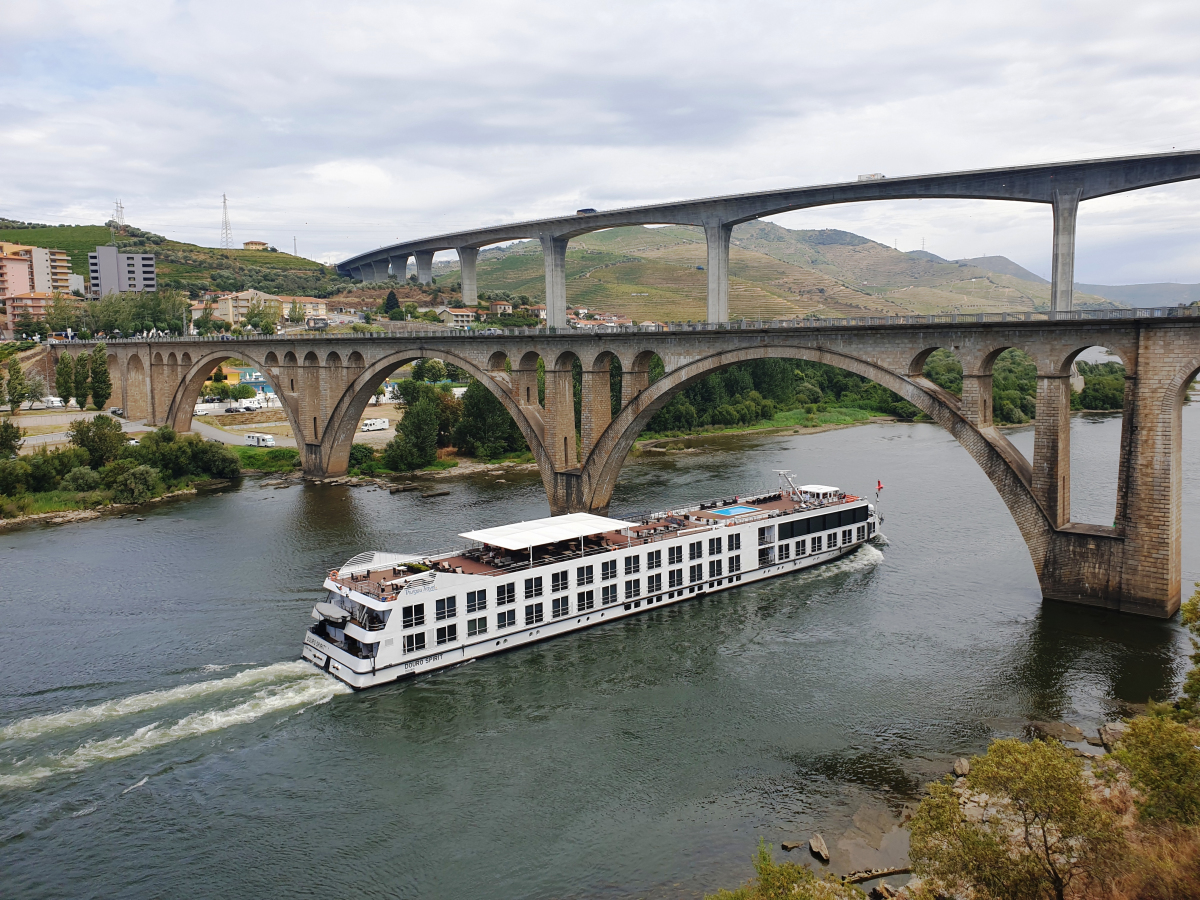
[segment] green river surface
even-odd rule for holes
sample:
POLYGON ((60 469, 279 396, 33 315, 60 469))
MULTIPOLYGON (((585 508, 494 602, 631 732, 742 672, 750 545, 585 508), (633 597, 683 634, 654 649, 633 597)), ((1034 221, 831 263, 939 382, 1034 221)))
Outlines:
MULTIPOLYGON (((988 479, 950 435, 929 424, 874 424, 813 435, 738 436, 705 441, 700 452, 642 455, 626 463, 613 515, 686 504, 774 483, 773 469, 790 468, 800 479, 869 494, 881 479, 885 542, 827 566, 641 615, 418 679, 354 694, 298 659, 324 573, 364 549, 415 551, 454 546, 458 532, 549 514, 537 475, 448 480, 451 495, 433 499, 366 488, 301 485, 278 491, 251 477, 226 492, 146 508, 141 523, 132 516, 0 532, 0 896, 15 898, 474 898, 695 897, 744 881, 759 838, 774 846, 823 831, 838 869, 904 858, 905 834, 894 826, 926 782, 944 774, 957 755, 981 752, 993 737, 1020 734, 1031 719, 1061 719, 1090 730, 1136 703, 1173 694, 1186 663, 1180 625, 1044 602, 1019 532, 988 479)), ((1113 516, 1120 418, 1074 418, 1072 492, 1076 520, 1108 524, 1113 516)), ((1185 408, 1184 593, 1200 575, 1198 556, 1200 412, 1185 408)), ((1032 453, 1032 429, 1010 434, 1023 453, 1032 453)))

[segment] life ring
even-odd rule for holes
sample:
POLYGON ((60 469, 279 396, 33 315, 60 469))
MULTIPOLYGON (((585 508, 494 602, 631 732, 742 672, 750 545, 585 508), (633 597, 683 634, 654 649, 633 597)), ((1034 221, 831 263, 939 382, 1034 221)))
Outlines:
POLYGON ((335 580, 338 578, 338 570, 335 569, 330 571, 329 578, 335 580))

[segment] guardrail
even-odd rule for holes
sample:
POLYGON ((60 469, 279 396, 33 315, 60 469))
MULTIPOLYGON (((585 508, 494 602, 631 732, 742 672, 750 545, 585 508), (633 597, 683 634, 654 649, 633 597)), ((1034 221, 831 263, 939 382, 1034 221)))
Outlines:
MULTIPOLYGON (((1177 306, 1156 308, 1081 310, 1039 313, 952 313, 929 315, 885 316, 861 316, 834 318, 808 317, 788 319, 742 319, 726 323, 688 322, 622 326, 598 324, 593 327, 493 328, 482 330, 451 328, 418 329, 401 332, 386 330, 346 333, 308 332, 280 335, 122 337, 101 339, 107 344, 140 343, 170 343, 272 341, 284 343, 311 340, 355 340, 452 338, 475 339, 502 337, 544 337, 548 335, 663 334, 701 332, 810 330, 814 329, 871 328, 894 326, 1036 322, 1060 322, 1179 318, 1200 318, 1200 306, 1177 306)), ((51 340, 48 344, 69 343, 97 343, 97 338, 89 341, 64 342, 51 340)))

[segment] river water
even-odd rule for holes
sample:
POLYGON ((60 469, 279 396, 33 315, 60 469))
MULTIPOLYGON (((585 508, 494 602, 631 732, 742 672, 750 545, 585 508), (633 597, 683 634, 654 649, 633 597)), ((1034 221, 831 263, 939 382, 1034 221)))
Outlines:
MULTIPOLYGON (((408 682, 353 695, 297 659, 323 573, 363 549, 430 549, 453 544, 458 531, 547 514, 536 477, 450 481, 451 496, 430 500, 362 488, 302 485, 279 491, 250 478, 235 490, 161 506, 134 517, 0 533, 0 895, 16 898, 436 897, 441 898, 693 897, 745 880, 756 843, 803 840, 820 828, 842 868, 903 853, 903 836, 887 829, 905 806, 958 755, 982 751, 995 736, 1018 734, 1029 719, 1060 718, 1087 728, 1135 703, 1171 694, 1181 674, 1186 643, 1179 625, 1042 602, 1019 531, 981 470, 947 434, 933 425, 875 424, 807 436, 730 437, 707 442, 702 451, 635 458, 625 468, 612 513, 660 508, 773 482, 773 469, 864 493, 882 480, 886 543, 819 570, 746 587, 408 682)), ((1077 520, 1112 522, 1120 419, 1074 418, 1072 487, 1077 520)), ((1185 586, 1198 578, 1200 412, 1185 409, 1185 586)), ((1032 452, 1031 429, 1010 435, 1023 452, 1032 452)))

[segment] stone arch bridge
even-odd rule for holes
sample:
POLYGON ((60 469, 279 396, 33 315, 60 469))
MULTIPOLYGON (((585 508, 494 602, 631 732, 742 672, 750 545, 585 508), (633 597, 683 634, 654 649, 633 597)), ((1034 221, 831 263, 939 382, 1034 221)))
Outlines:
MULTIPOLYGON (((1014 316, 953 316, 844 320, 786 327, 676 326, 667 332, 635 330, 592 334, 518 330, 496 335, 450 331, 407 335, 326 335, 223 340, 115 341, 107 345, 115 397, 130 418, 187 432, 205 378, 223 361, 238 357, 256 366, 281 398, 310 478, 344 474, 359 420, 377 387, 395 370, 419 358, 439 358, 465 369, 499 398, 521 429, 537 461, 553 513, 607 510, 625 456, 652 415, 685 386, 731 364, 769 357, 825 362, 871 379, 912 403, 949 431, 984 469, 1012 514, 1028 547, 1045 597, 1167 617, 1179 608, 1181 588, 1181 410, 1187 387, 1200 370, 1200 319, 1175 310, 1069 314, 1065 322, 1014 316), (1070 497, 1069 376, 1076 356, 1090 346, 1107 347, 1127 368, 1116 518, 1111 527, 1072 523, 1070 497), (1026 459, 993 424, 991 374, 997 355, 1012 346, 1027 352, 1038 366, 1034 459, 1026 459), (936 348, 949 348, 964 365, 962 398, 954 397, 922 376, 923 363, 936 348), (572 368, 577 359, 582 366, 582 435, 576 440, 572 368), (611 413, 610 364, 615 356, 622 369, 620 409, 611 413), (537 360, 545 364, 545 401, 538 402, 537 360), (649 364, 657 354, 666 374, 651 384, 649 364)), ((85 349, 86 344, 57 344, 51 355, 85 349)))

